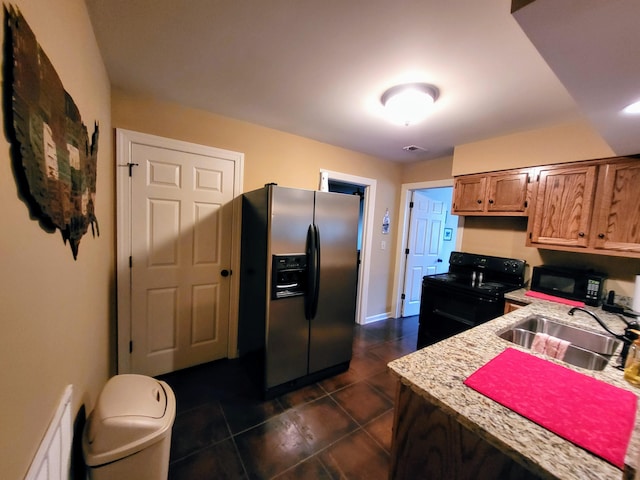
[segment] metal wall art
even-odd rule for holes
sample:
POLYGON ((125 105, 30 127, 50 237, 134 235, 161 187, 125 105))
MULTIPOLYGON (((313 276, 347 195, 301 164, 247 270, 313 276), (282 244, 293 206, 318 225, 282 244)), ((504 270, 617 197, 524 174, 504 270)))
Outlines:
POLYGON ((44 229, 51 232, 59 229, 66 244, 68 240, 75 260, 78 253, 79 242, 90 226, 94 237, 99 234, 95 210, 98 133, 98 126, 96 122, 90 143, 87 128, 82 122, 78 108, 69 94, 65 90, 59 77, 21 13, 14 6, 5 7, 5 58, 4 75, 4 110, 7 135, 12 147, 11 153, 19 193, 29 207, 31 215, 37 218, 44 229))

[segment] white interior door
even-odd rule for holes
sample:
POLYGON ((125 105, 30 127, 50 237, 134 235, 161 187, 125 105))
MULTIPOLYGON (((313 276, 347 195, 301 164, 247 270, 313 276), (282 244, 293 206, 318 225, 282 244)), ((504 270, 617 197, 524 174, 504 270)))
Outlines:
POLYGON ((402 311, 402 316, 410 316, 419 314, 422 281, 423 276, 447 271, 448 265, 447 260, 441 257, 441 253, 446 216, 446 204, 442 201, 430 198, 427 193, 417 190, 412 193, 413 206, 410 213, 410 221, 408 243, 409 252, 407 256, 404 283, 404 292, 405 296, 402 311))
POLYGON ((238 194, 237 158, 227 158, 231 152, 169 141, 150 136, 143 141, 130 143, 128 150, 131 164, 129 217, 130 221, 130 332, 119 332, 119 346, 125 343, 120 335, 130 334, 129 368, 121 370, 153 376, 210 361, 227 356, 231 282, 222 272, 231 270, 232 199, 238 194))

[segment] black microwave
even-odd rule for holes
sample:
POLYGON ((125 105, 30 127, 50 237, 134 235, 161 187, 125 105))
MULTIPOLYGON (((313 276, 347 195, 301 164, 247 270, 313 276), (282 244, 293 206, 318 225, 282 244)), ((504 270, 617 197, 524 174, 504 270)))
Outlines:
POLYGON ((594 306, 599 306, 602 302, 604 294, 604 282, 606 278, 605 274, 588 270, 584 270, 561 267, 541 265, 533 268, 531 282, 531 290, 559 297, 583 302, 587 305, 594 306))

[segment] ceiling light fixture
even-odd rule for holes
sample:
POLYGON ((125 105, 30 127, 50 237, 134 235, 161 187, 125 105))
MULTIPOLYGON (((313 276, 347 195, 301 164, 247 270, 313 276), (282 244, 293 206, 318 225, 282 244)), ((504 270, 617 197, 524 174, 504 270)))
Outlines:
POLYGON ((640 100, 629 105, 623 109, 624 114, 628 114, 635 115, 640 114, 640 100))
POLYGON ((424 83, 408 83, 394 86, 386 90, 381 97, 381 102, 392 121, 408 126, 417 123, 425 118, 428 114, 433 104, 438 97, 439 91, 435 86, 424 83))

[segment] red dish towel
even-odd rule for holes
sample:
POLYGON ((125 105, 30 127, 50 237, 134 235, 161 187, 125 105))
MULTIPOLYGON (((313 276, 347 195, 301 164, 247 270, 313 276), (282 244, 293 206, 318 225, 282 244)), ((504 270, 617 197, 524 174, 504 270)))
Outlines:
POLYGON ((637 397, 634 393, 611 385, 596 379, 515 349, 508 348, 479 369, 466 379, 464 384, 584 449, 606 460, 620 469, 624 469, 624 459, 635 421, 637 397))
POLYGON ((580 301, 576 301, 555 296, 546 294, 539 292, 530 290, 525 293, 525 296, 551 301, 568 305, 576 307, 584 307, 585 303, 580 301))

